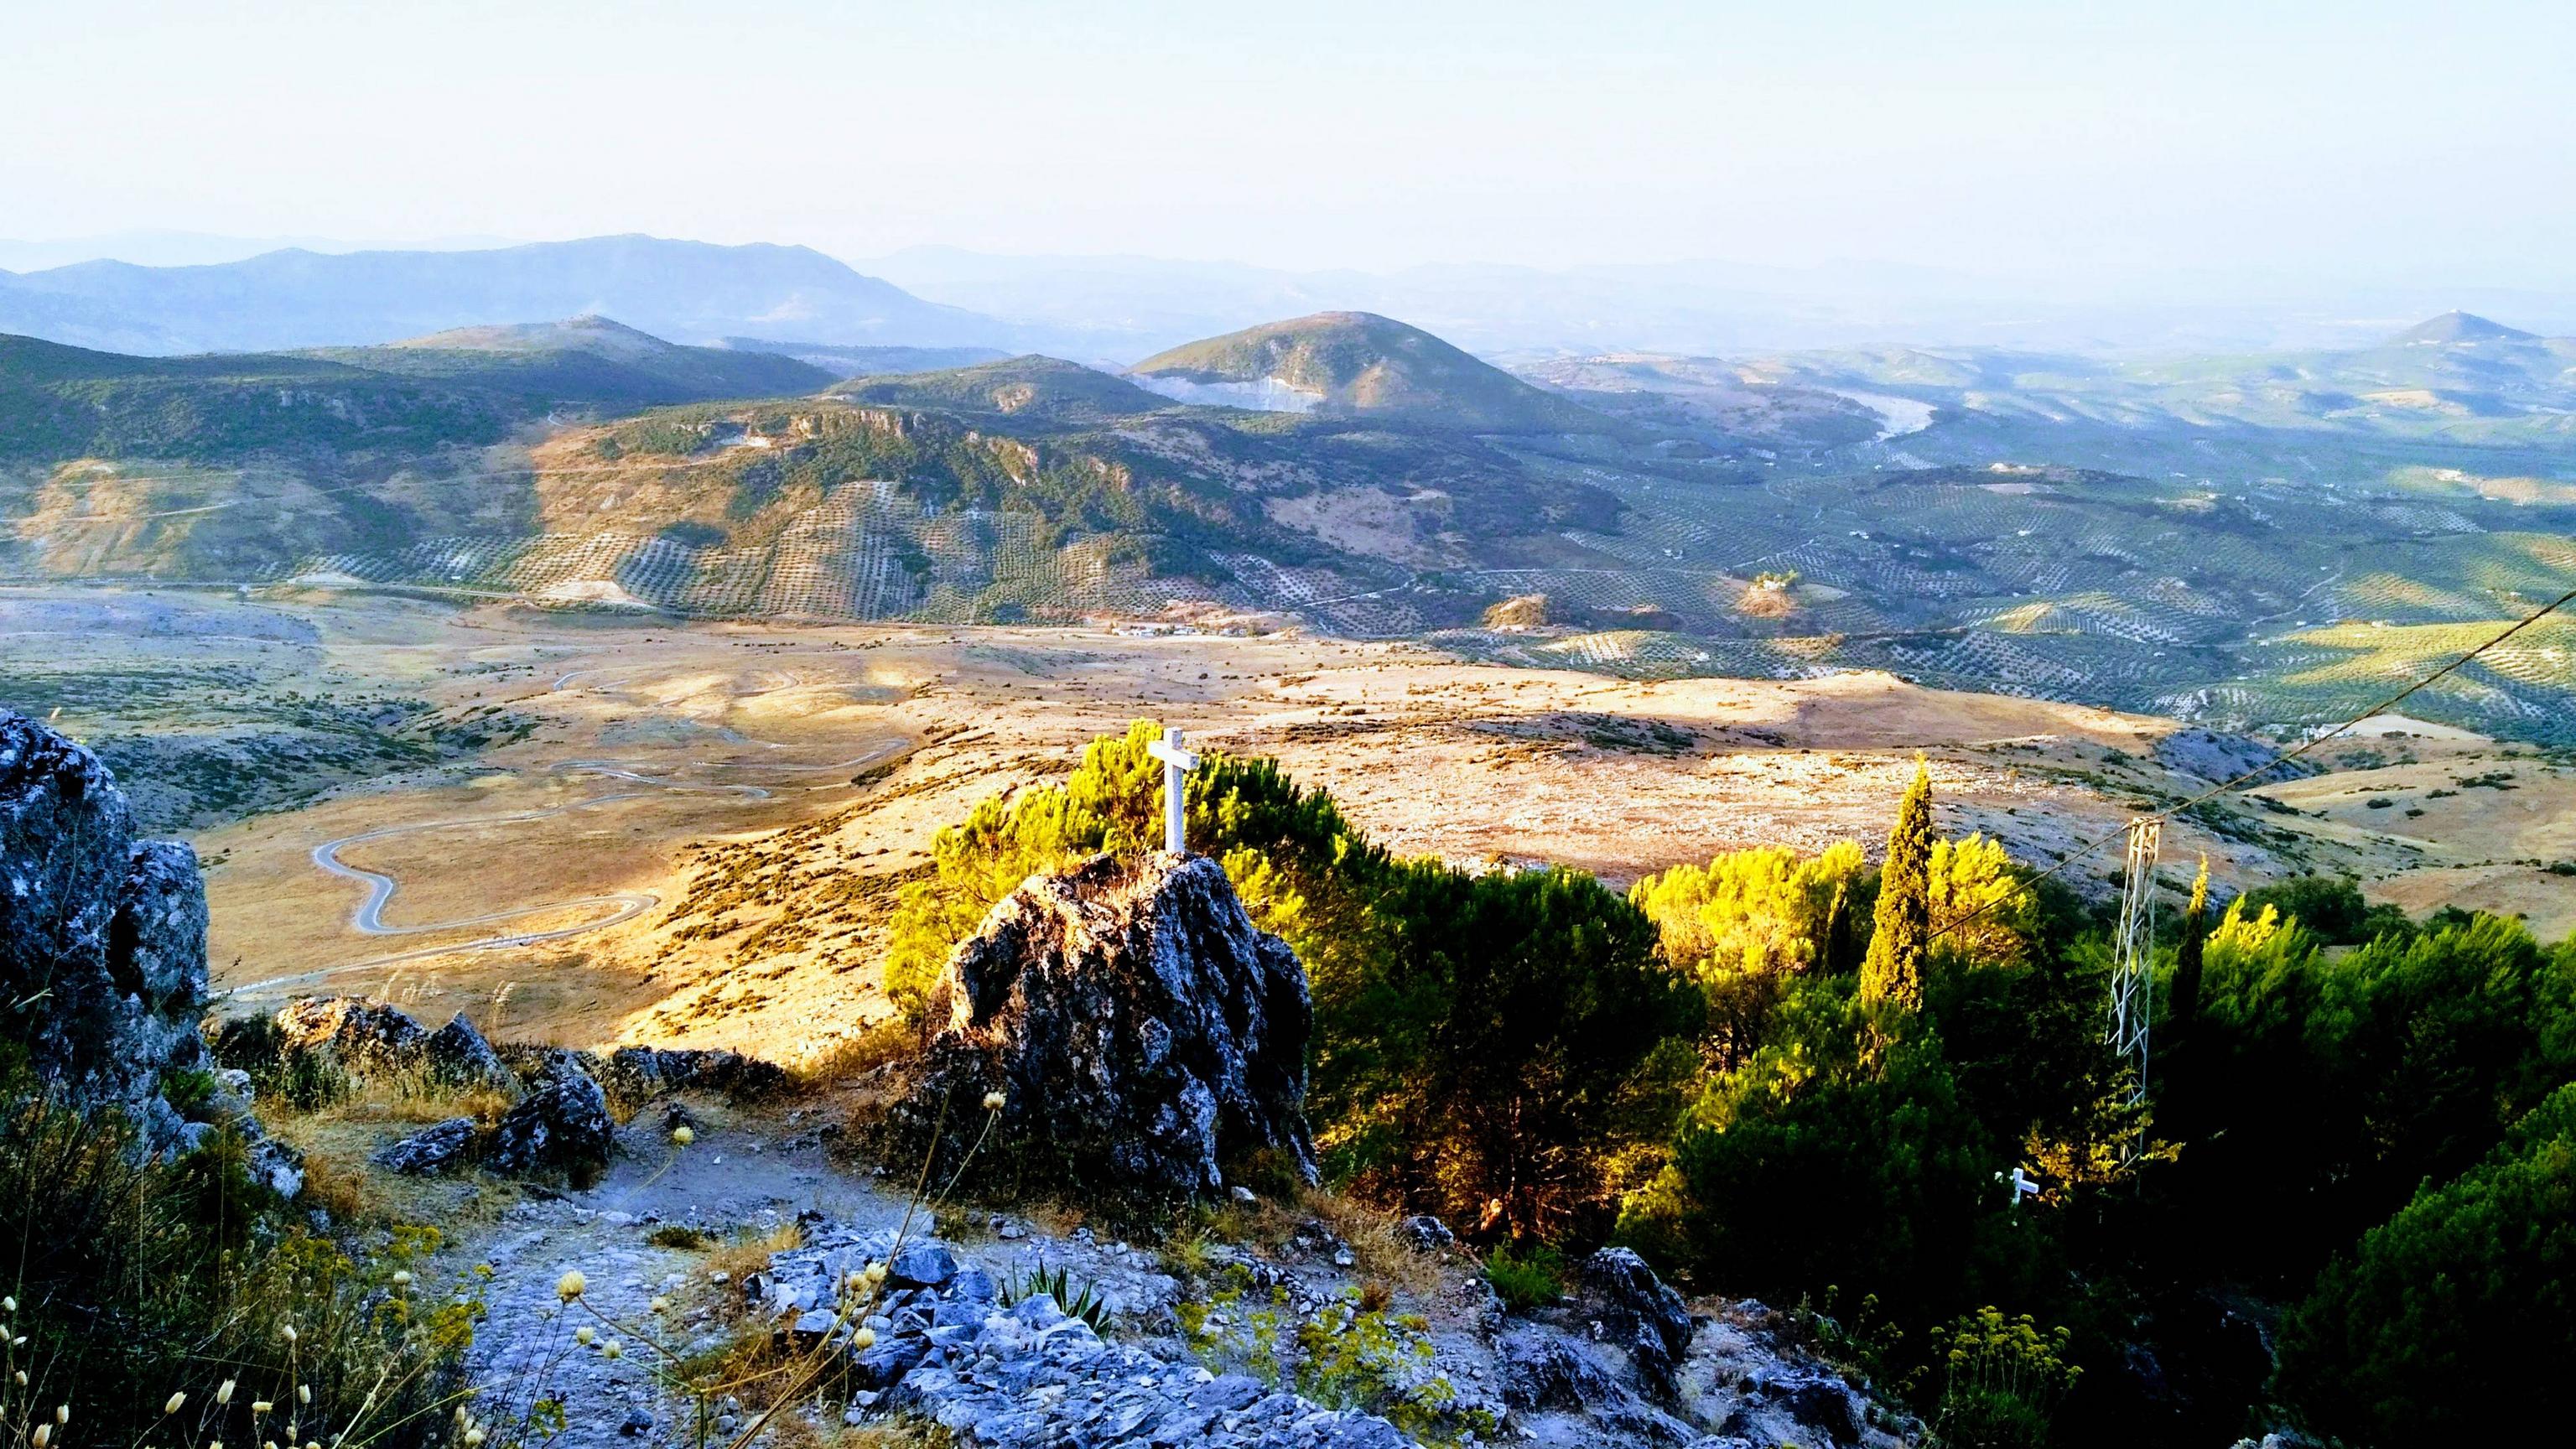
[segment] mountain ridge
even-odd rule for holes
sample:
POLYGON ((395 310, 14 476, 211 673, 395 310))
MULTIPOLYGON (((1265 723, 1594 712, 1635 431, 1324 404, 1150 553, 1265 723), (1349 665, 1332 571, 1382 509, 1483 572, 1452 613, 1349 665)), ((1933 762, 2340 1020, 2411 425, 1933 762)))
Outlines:
POLYGON ((321 253, 288 248, 234 262, 180 267, 145 267, 105 260, 0 277, 0 329, 93 348, 147 354, 374 345, 454 328, 596 313, 612 315, 657 336, 690 343, 748 334, 821 343, 1012 344, 1021 329, 963 309, 932 303, 808 248, 764 243, 730 246, 629 234, 470 251, 321 253))

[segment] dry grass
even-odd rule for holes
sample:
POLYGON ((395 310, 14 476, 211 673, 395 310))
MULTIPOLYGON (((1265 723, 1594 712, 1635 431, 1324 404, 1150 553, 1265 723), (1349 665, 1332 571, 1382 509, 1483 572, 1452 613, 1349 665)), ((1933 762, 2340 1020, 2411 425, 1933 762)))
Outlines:
POLYGON ((728 1275, 724 1287, 711 1295, 710 1308, 727 1319, 738 1319, 746 1310, 746 1301, 737 1288, 745 1276, 767 1269, 773 1254, 798 1248, 802 1241, 801 1229, 791 1221, 765 1233, 745 1233, 722 1241, 708 1251, 704 1263, 709 1274, 720 1272, 728 1275))
POLYGON ((1420 1299, 1438 1292, 1441 1282, 1436 1255, 1417 1252, 1398 1234, 1399 1215, 1325 1190, 1315 1189, 1302 1194, 1299 1206, 1349 1244, 1360 1272, 1369 1279, 1392 1286, 1420 1299))
POLYGON ((795 1064, 791 1072, 798 1086, 814 1089, 840 1086, 892 1063, 919 1055, 926 1043, 927 1032, 898 1018, 871 1024, 854 1037, 844 1039, 795 1064))

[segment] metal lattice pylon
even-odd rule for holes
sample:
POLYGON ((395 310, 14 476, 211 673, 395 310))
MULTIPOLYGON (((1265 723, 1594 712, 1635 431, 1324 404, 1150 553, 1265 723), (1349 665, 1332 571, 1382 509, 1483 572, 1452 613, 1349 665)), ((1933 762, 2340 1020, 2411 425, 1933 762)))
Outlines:
POLYGON ((2147 1087, 2154 947, 2155 875, 2160 843, 2160 819, 2149 817, 2132 820, 2128 829, 2125 880, 2114 949, 2107 1042, 2133 1066, 2130 1104, 2143 1100, 2147 1087))

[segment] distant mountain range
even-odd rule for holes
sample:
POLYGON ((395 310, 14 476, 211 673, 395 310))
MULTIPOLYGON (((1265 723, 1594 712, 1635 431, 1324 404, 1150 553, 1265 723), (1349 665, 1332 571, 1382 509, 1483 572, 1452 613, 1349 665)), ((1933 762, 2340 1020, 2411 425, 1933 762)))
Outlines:
POLYGON ((1827 259, 1796 267, 1703 260, 1558 268, 1460 263, 1373 272, 1345 269, 1303 270, 1141 256, 996 255, 946 247, 915 247, 853 263, 920 296, 1057 334, 1059 348, 1085 338, 1092 349, 1074 355, 1128 359, 1267 319, 1335 309, 1399 316, 1481 356, 1649 351, 1698 356, 1800 349, 1941 346, 2136 354, 2363 347, 2405 318, 2455 304, 2526 318, 2547 330, 2576 331, 2576 292, 2339 283, 2310 277, 2226 278, 2181 274, 2126 282, 1995 277, 1899 264, 1827 259))
MULTIPOLYGON (((1621 351, 1533 360, 1519 379, 1391 317, 1332 311, 1171 347, 1125 375, 1039 354, 885 375, 889 352, 779 343, 689 347, 598 316, 447 328, 394 343, 154 358, 0 336, 0 578, 395 589, 463 600, 660 610, 683 616, 992 622, 1139 620, 1237 628, 1294 618, 1338 634, 1420 638, 1466 657, 1627 673, 1789 676, 1850 667, 2241 724, 2333 719, 2561 590, 2576 561, 2576 490, 2563 465, 2576 424, 2576 344, 2456 313, 2336 352, 2206 355, 2141 363, 1981 347, 1716 358, 1621 351)), ((2420 701, 2440 719, 2574 743, 2576 626, 2551 626, 2420 701)))
POLYGON ((24 274, 0 274, 0 331, 126 353, 169 354, 375 344, 447 329, 585 314, 610 315, 653 334, 691 343, 742 335, 809 343, 1019 347, 1038 342, 1029 329, 927 301, 807 248, 770 245, 722 246, 636 235, 483 250, 320 253, 289 249, 213 266, 150 267, 99 260, 24 274))

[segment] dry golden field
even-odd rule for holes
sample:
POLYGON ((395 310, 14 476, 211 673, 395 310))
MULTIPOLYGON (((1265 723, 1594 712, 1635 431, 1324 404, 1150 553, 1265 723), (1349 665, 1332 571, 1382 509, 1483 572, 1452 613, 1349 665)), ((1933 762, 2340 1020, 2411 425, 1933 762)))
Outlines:
MULTIPOLYGON (((514 719, 501 740, 450 759, 330 779, 318 798, 204 828, 217 982, 245 1006, 317 990, 382 993, 434 1017, 462 1008, 508 1035, 739 1045, 788 1059, 829 1046, 887 1010, 877 990, 883 919, 895 888, 924 866, 933 835, 981 797, 1065 772, 1086 740, 1144 715, 1182 726, 1203 746, 1274 755, 1392 849, 1465 863, 1567 862, 1619 881, 1734 847, 1876 842, 1918 753, 1932 766, 1945 830, 1991 832, 2039 862, 2206 784, 2156 762, 2172 721, 2006 697, 1929 691, 1869 672, 1811 681, 1632 681, 1468 663, 1411 645, 1110 630, 714 624, 354 596, 157 596, 185 625, 36 628, 99 590, 0 597, 11 642, 61 635, 52 666, 119 678, 165 668, 423 700, 439 719, 514 719)), ((2342 768, 2243 800, 2220 835, 2191 822, 2167 830, 2164 876, 2178 888, 2200 852, 2233 885, 2303 868, 2349 871, 2374 895, 2423 911, 2446 902, 2526 913, 2546 937, 2576 929, 2576 880, 2537 867, 2576 855, 2576 770, 2456 732, 2383 719, 2323 752, 2342 768)), ((2117 856, 2104 850, 2069 873, 2098 893, 2117 856)), ((95 705, 64 725, 102 733, 120 724, 95 705)))

